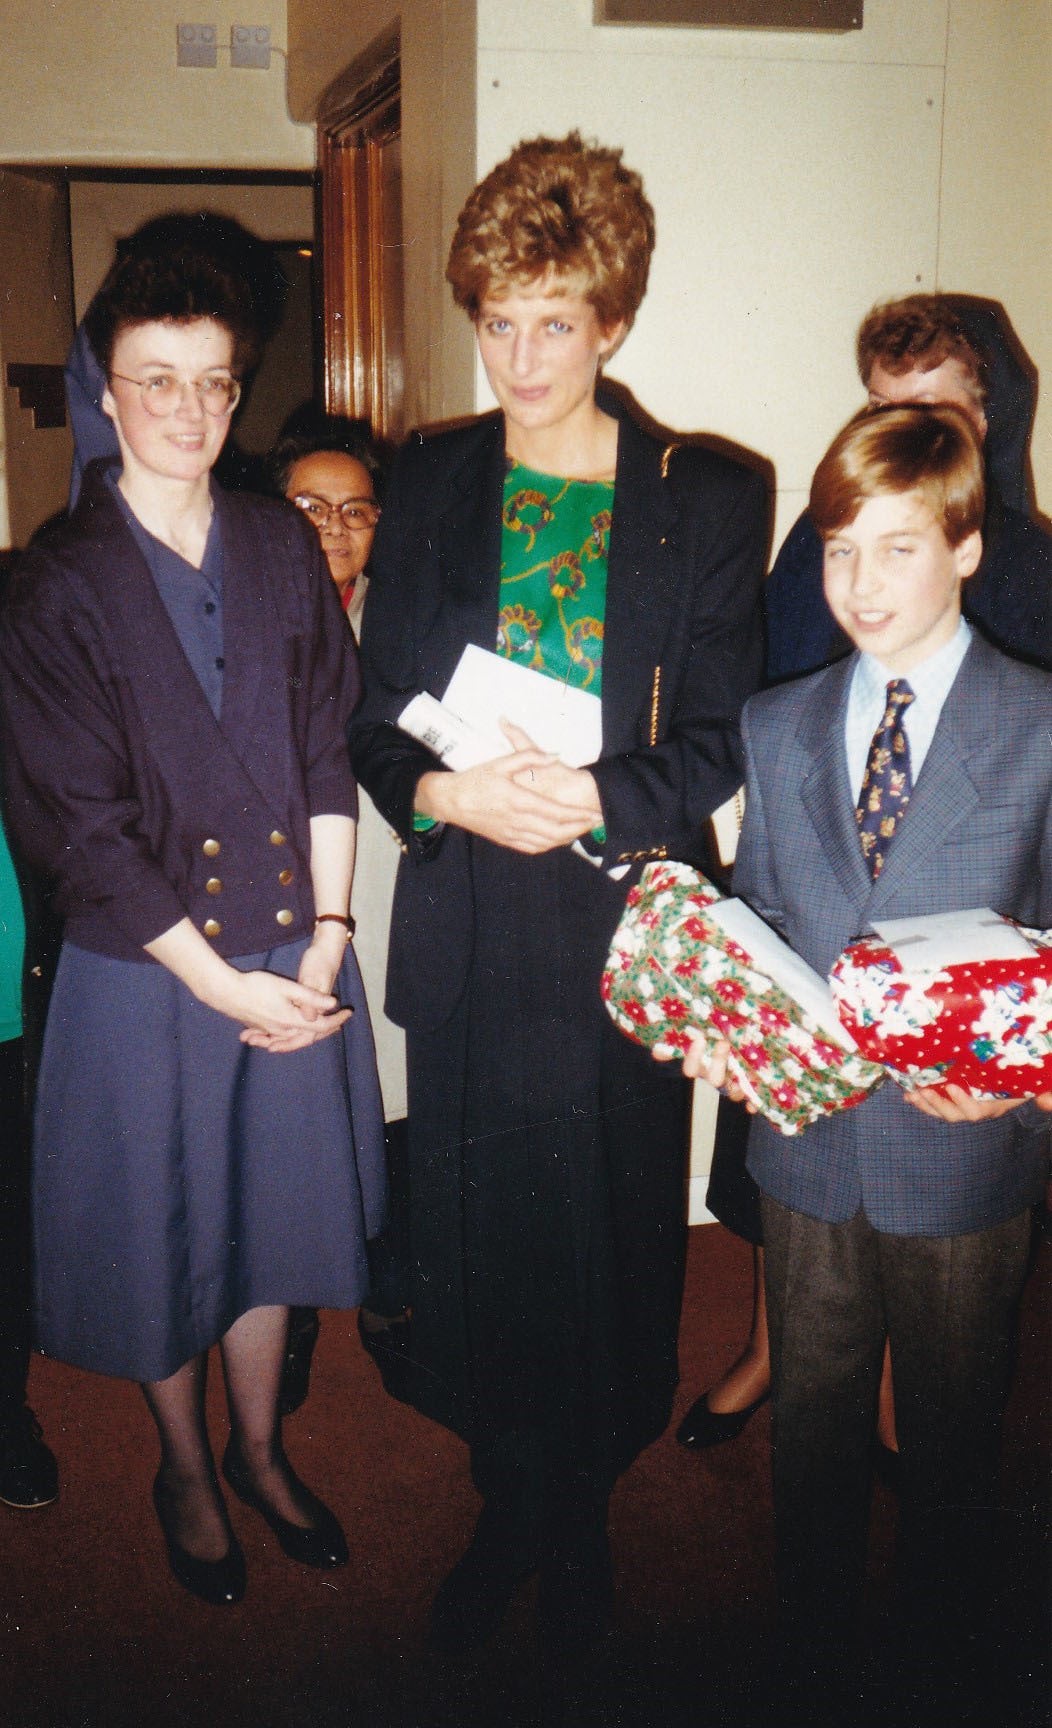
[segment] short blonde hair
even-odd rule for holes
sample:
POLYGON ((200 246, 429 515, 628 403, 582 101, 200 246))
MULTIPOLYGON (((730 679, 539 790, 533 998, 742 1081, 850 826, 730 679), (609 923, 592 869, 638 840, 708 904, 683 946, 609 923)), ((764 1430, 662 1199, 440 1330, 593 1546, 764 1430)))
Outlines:
POLYGON ((916 406, 864 409, 843 428, 819 464, 812 483, 809 507, 815 526, 824 541, 851 523, 867 500, 886 494, 919 493, 940 525, 949 545, 955 547, 982 526, 985 504, 984 463, 975 428, 963 412, 950 406, 916 406))
POLYGON ((521 143, 477 185, 460 212, 445 272, 456 302, 476 321, 482 301, 548 276, 571 283, 593 307, 604 329, 622 320, 630 325, 645 293, 655 234, 654 214, 638 174, 622 165, 620 150, 584 142, 577 130, 560 139, 540 137, 521 143))

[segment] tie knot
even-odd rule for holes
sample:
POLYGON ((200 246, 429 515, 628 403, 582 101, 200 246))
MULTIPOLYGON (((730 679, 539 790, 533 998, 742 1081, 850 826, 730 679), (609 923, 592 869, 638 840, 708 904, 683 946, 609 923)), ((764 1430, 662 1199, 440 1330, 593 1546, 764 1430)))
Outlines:
POLYGON ((889 682, 887 686, 887 708, 889 716, 897 715, 915 700, 915 695, 909 682, 904 679, 897 679, 889 682))

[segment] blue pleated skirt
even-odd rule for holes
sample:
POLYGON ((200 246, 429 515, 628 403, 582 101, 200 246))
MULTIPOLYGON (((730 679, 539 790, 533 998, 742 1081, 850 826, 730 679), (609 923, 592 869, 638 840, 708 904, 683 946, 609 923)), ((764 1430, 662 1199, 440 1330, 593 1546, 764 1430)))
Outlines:
MULTIPOLYGON (((263 1304, 355 1307, 368 1289, 365 1241, 382 1229, 386 1204, 382 1109, 364 991, 351 947, 335 990, 355 1011, 342 1033, 300 1052, 276 1055, 241 1044, 240 1025, 200 1003, 164 966, 116 960, 66 944, 60 960, 46 1029, 34 1127, 34 1215, 37 1342, 47 1354, 90 1370, 141 1380, 163 1379, 218 1340, 240 1315, 263 1304)), ((232 963, 294 977, 307 942, 300 940, 232 963)))

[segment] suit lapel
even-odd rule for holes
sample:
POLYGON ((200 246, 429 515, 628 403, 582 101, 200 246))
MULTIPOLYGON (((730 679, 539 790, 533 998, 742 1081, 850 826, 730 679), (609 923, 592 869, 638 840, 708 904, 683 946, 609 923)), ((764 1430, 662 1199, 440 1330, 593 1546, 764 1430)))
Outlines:
POLYGON ((849 782, 844 738, 847 704, 856 655, 838 664, 814 689, 803 722, 798 730, 799 743, 812 760, 801 787, 801 798, 825 853, 846 895, 853 903, 866 902, 873 886, 861 849, 852 790, 849 782))
POLYGON ((671 614, 679 597, 675 577, 676 511, 671 488, 661 474, 661 446, 619 412, 618 459, 608 569, 603 651, 602 696, 604 753, 633 748, 643 741, 637 734, 639 716, 648 714, 655 675, 670 626, 671 614))

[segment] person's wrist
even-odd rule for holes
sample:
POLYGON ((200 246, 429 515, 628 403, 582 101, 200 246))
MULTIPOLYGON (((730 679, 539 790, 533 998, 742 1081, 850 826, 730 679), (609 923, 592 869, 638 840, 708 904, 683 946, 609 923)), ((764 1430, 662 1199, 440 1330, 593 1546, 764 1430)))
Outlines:
POLYGON ((314 922, 314 940, 331 938, 335 945, 342 946, 353 939, 355 928, 355 919, 349 914, 324 912, 317 915, 314 922))

